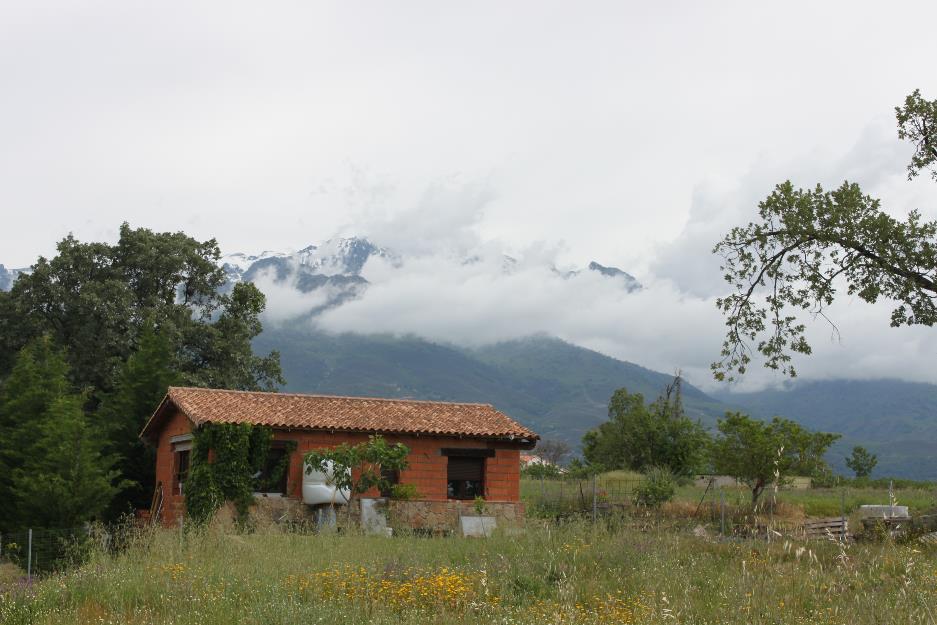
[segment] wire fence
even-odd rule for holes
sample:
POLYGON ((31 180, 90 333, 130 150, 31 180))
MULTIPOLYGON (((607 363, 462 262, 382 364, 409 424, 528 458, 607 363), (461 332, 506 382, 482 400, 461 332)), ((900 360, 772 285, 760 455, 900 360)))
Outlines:
POLYGON ((68 528, 66 529, 30 529, 14 532, 7 532, 0 534, 0 562, 11 563, 23 571, 28 582, 35 577, 60 569, 75 556, 75 551, 89 536, 87 528, 68 528))
POLYGON ((560 517, 578 514, 590 514, 594 516, 612 507, 623 507, 630 504, 638 487, 643 483, 643 479, 594 477, 586 479, 555 478, 529 478, 521 481, 521 494, 528 507, 528 513, 540 517, 560 517))
POLYGON ((127 524, 114 524, 107 527, 96 523, 79 527, 51 529, 43 528, 30 528, 18 531, 0 533, 0 565, 6 564, 15 567, 22 573, 22 581, 28 584, 35 579, 70 567, 84 560, 92 549, 111 551, 119 549, 131 537, 135 527, 127 524))
POLYGON ((723 476, 702 476, 678 486, 675 498, 661 507, 643 505, 638 493, 645 480, 640 477, 599 477, 586 479, 528 476, 521 481, 521 494, 529 516, 536 518, 560 520, 577 517, 590 517, 594 520, 610 514, 643 522, 649 518, 701 523, 723 535, 792 535, 803 532, 810 521, 837 519, 845 530, 848 515, 871 495, 863 493, 861 498, 848 496, 846 489, 814 489, 794 488, 766 490, 753 507, 751 489, 723 476))

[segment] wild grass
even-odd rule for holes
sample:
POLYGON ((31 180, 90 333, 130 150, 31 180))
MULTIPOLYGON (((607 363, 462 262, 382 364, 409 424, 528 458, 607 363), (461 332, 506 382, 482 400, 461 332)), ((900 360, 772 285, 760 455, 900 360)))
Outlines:
POLYGON ((662 526, 642 531, 611 523, 554 525, 531 520, 525 530, 500 533, 490 539, 434 538, 268 532, 238 536, 217 530, 183 535, 165 529, 139 535, 118 555, 95 551, 81 568, 43 579, 31 587, 10 588, 0 598, 0 623, 14 625, 109 623, 143 624, 430 623, 540 624, 544 623, 827 624, 934 623, 937 600, 937 553, 918 547, 889 543, 845 546, 830 542, 721 541, 662 526))
MULTIPOLYGON (((863 504, 889 504, 889 488, 878 485, 865 487, 852 485, 834 488, 782 489, 775 496, 773 491, 764 493, 762 505, 766 506, 772 497, 784 507, 800 507, 802 516, 821 517, 839 516, 843 512, 849 517, 863 504)), ((592 482, 588 480, 544 480, 524 478, 521 482, 521 497, 536 514, 538 507, 548 513, 592 506, 592 482)), ((745 486, 709 489, 691 484, 678 487, 674 502, 692 504, 694 509, 702 502, 704 507, 713 505, 719 506, 723 497, 729 506, 740 509, 750 505, 751 493, 745 486)), ((598 477, 596 482, 598 502, 629 502, 634 488, 643 478, 640 474, 629 472, 612 472, 598 477)), ((897 504, 908 506, 913 515, 937 509, 937 484, 928 486, 922 483, 894 489, 897 504)))

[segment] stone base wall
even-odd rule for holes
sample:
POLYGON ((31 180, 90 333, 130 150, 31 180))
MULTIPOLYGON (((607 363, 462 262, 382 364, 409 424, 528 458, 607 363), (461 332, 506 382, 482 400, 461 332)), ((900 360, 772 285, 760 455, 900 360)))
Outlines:
MULTIPOLYGON (((380 498, 376 509, 386 516, 387 526, 399 530, 413 529, 435 532, 458 532, 460 528, 459 517, 463 515, 474 516, 476 512, 472 501, 389 500, 380 498)), ((256 496, 251 512, 254 523, 259 527, 268 525, 316 523, 315 509, 294 498, 256 496)), ((498 527, 517 527, 525 525, 525 504, 518 502, 498 502, 486 501, 484 515, 496 517, 498 527)), ((235 514, 233 508, 229 503, 218 515, 219 520, 229 520, 232 524, 235 514)), ((356 524, 361 522, 360 499, 356 498, 352 504, 351 516, 356 524)), ((345 506, 337 506, 336 513, 341 520, 347 514, 345 506)))
MULTIPOLYGON (((405 501, 391 500, 387 502, 388 526, 395 528, 404 528, 435 531, 457 531, 459 527, 459 517, 463 515, 476 515, 474 503, 469 501, 439 501, 417 500, 405 501)), ((525 513, 524 504, 519 502, 496 502, 486 501, 484 515, 496 517, 499 527, 515 527, 524 525, 525 513)))

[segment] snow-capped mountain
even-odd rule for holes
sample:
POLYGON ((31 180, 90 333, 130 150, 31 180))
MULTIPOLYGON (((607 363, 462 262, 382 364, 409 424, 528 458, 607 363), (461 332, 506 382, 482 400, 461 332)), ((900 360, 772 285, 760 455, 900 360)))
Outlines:
POLYGON ((598 272, 604 276, 622 281, 625 289, 630 292, 641 289, 642 286, 635 277, 620 269, 615 267, 605 266, 593 261, 588 264, 589 270, 598 272))
POLYGON ((395 255, 363 238, 352 237, 331 239, 319 245, 310 245, 296 252, 290 253, 267 251, 253 256, 239 252, 223 256, 219 262, 233 283, 242 280, 255 281, 265 275, 272 277, 277 283, 292 278, 296 278, 298 287, 303 291, 303 277, 314 276, 328 277, 343 276, 348 277, 359 276, 366 262, 373 256, 385 258, 395 263, 400 262, 395 255))
MULTIPOLYGON (((587 267, 587 270, 597 272, 607 278, 619 280, 623 288, 629 293, 643 288, 640 282, 633 276, 616 267, 606 266, 600 264, 592 260, 587 267)), ((569 279, 581 274, 583 270, 576 269, 567 271, 562 271, 554 267, 552 269, 556 274, 565 279, 569 279)))
MULTIPOLYGON (((396 253, 361 237, 332 238, 320 244, 313 244, 291 253, 268 250, 258 254, 237 252, 224 255, 217 261, 229 280, 223 290, 229 290, 235 283, 243 281, 255 283, 263 290, 273 287, 293 289, 305 294, 316 291, 318 304, 308 313, 313 314, 342 303, 362 294, 370 282, 361 274, 370 259, 379 258, 396 267, 402 266, 407 261, 396 253)), ((572 278, 584 271, 595 271, 611 280, 618 280, 626 291, 631 292, 641 288, 640 283, 631 275, 617 268, 605 266, 593 261, 586 269, 561 272, 554 267, 553 271, 565 278, 572 278)), ((0 290, 9 290, 15 278, 28 269, 7 269, 0 264, 0 290)), ((501 263, 502 271, 512 273, 518 266, 518 260, 505 255, 501 263)), ((465 263, 480 262, 481 256, 466 257, 465 263)))

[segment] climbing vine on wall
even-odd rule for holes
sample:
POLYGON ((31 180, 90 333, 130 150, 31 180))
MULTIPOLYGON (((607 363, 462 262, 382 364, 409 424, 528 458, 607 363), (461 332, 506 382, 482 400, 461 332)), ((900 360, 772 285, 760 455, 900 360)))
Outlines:
POLYGON ((189 519, 196 524, 205 524, 226 501, 231 501, 235 506, 240 524, 246 524, 250 507, 253 501, 254 477, 263 468, 272 440, 272 431, 268 427, 245 424, 205 424, 195 430, 194 435, 191 468, 185 488, 186 507, 189 519))

